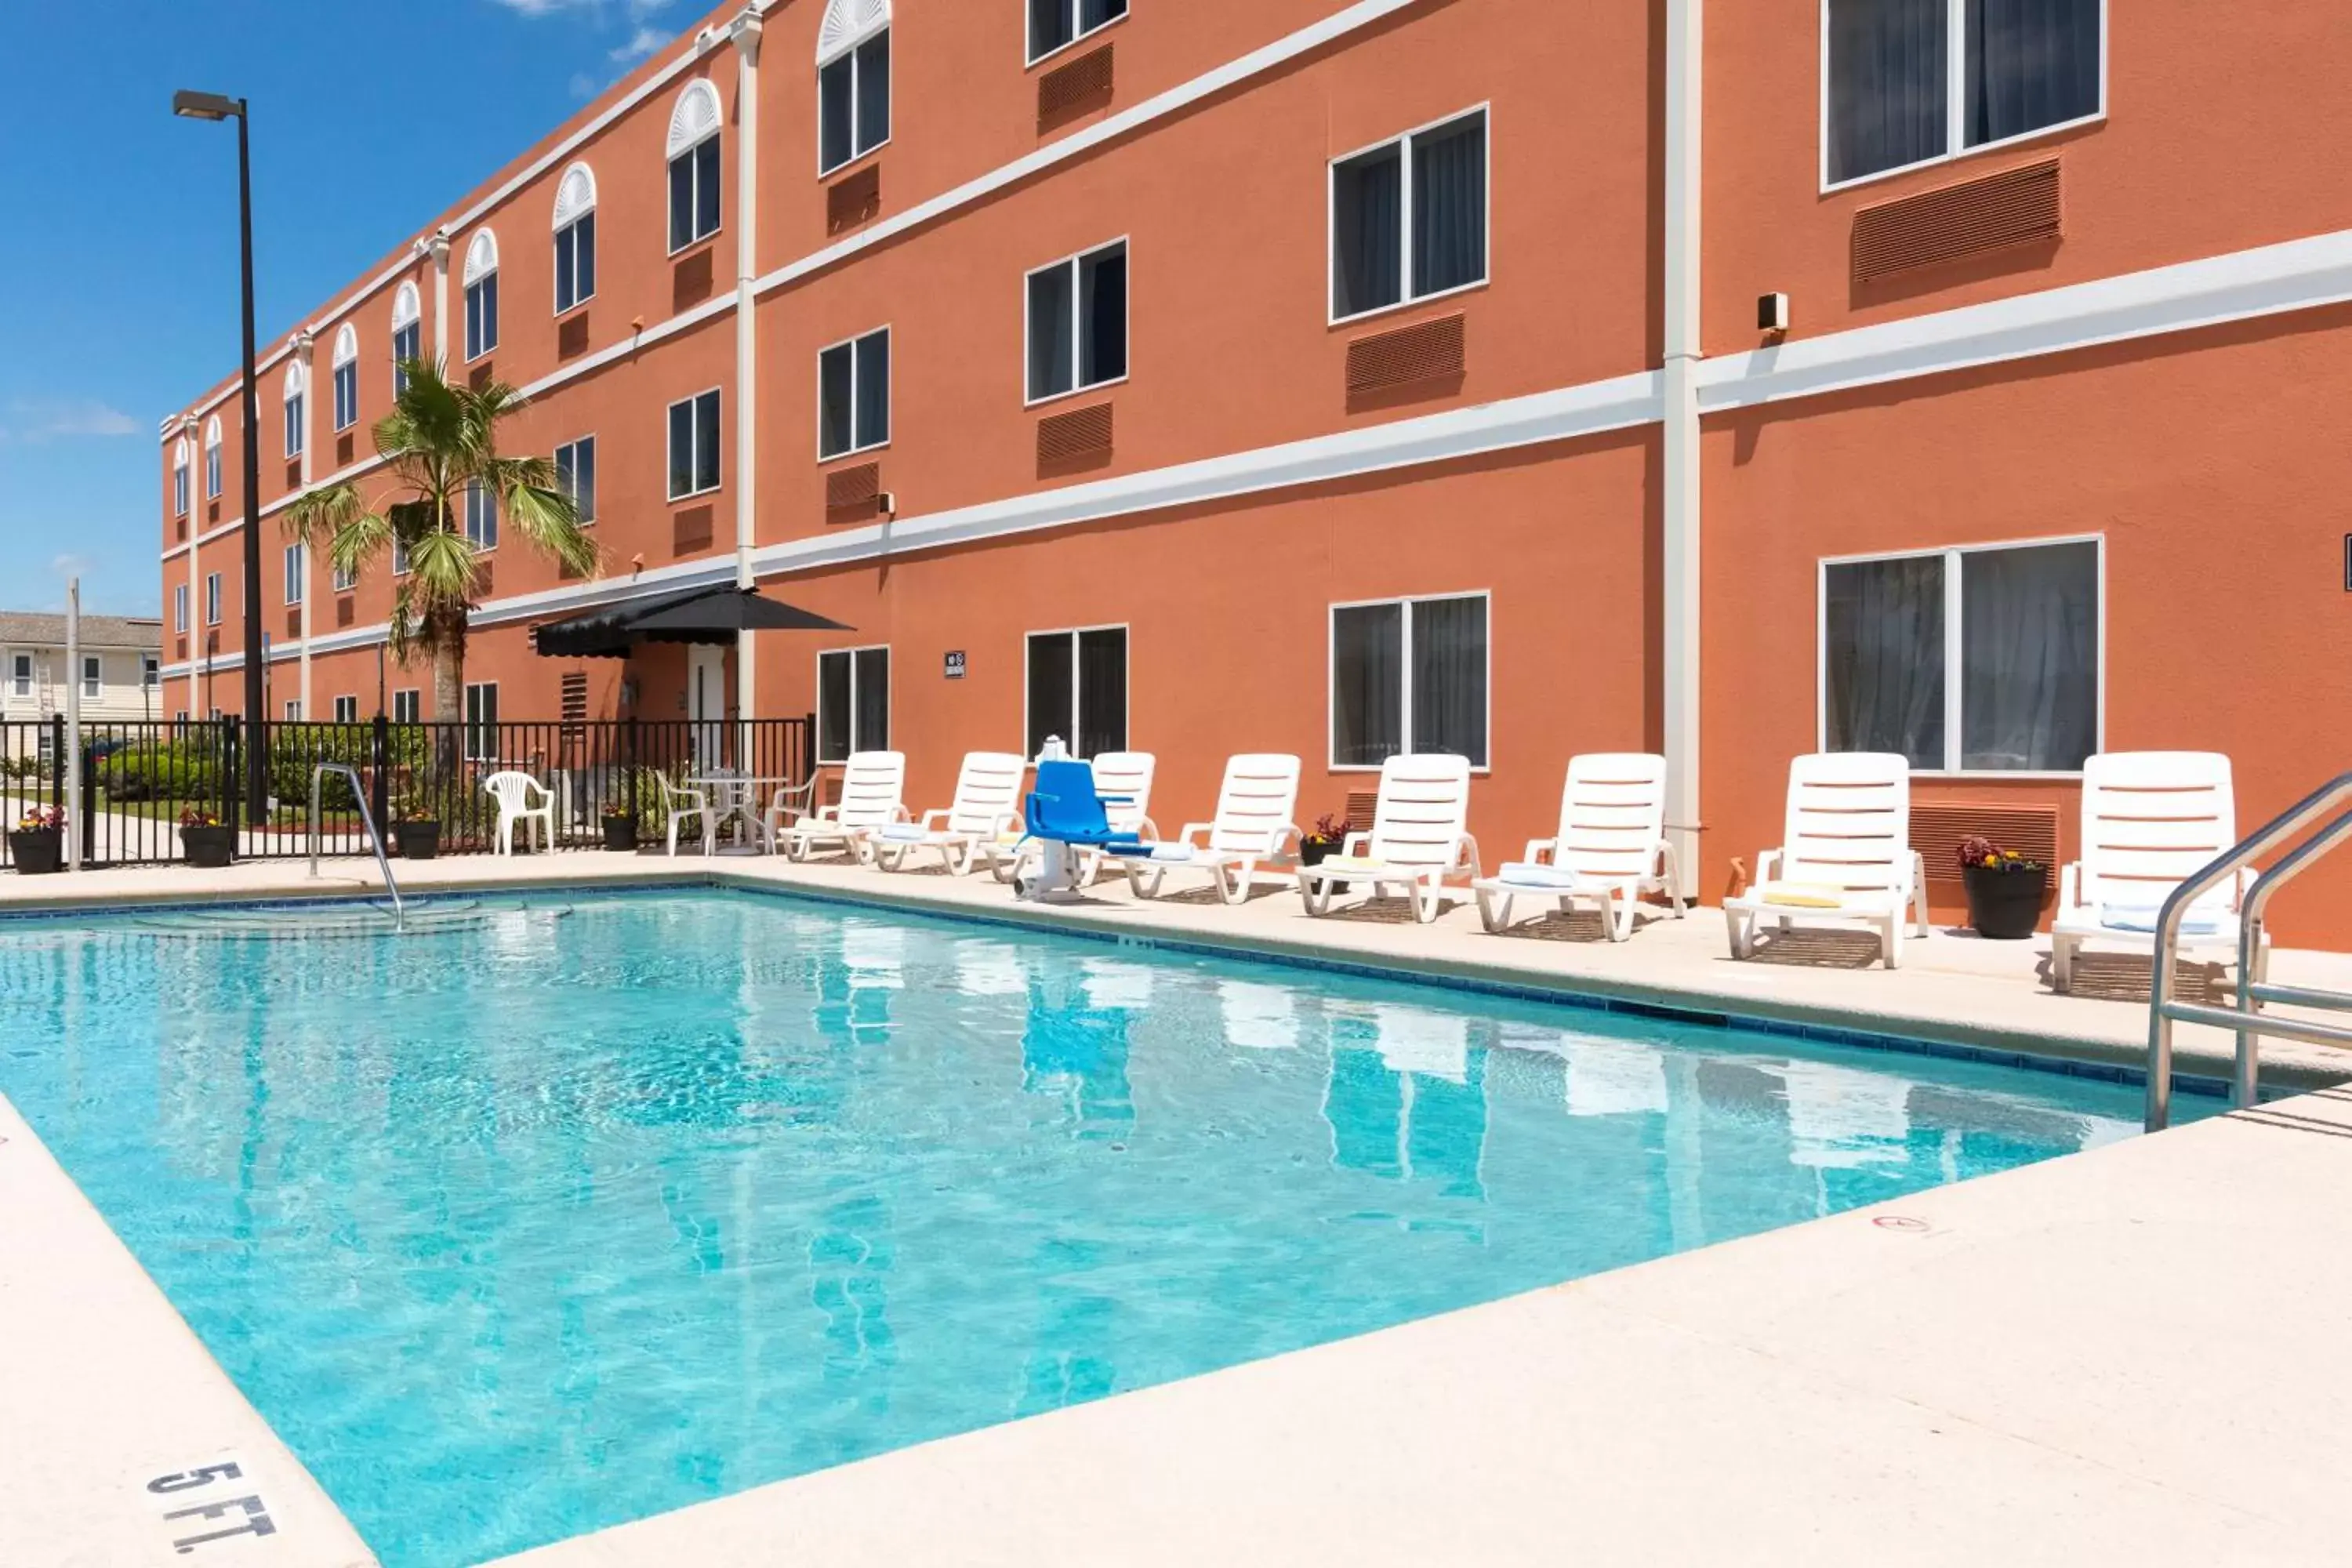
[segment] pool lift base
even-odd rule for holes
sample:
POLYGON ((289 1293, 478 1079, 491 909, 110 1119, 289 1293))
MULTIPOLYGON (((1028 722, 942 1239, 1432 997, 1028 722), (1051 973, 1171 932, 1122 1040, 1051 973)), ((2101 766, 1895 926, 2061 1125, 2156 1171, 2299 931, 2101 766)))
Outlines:
POLYGON ((356 768, 349 764, 333 763, 316 765, 312 775, 308 826, 309 878, 319 880, 321 840, 321 801, 323 778, 331 773, 347 780, 365 829, 368 843, 375 856, 393 905, 395 935, 405 931, 404 902, 388 858, 382 835, 374 822, 365 789, 356 768))

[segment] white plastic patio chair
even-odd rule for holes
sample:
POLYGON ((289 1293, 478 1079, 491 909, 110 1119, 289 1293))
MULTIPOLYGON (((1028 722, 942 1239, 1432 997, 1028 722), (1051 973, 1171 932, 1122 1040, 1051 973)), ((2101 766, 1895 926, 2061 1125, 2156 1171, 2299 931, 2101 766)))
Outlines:
POLYGON ((656 771, 653 773, 662 796, 661 809, 666 818, 667 855, 676 857, 680 824, 693 818, 700 819, 703 853, 707 856, 715 855, 718 816, 710 806, 706 791, 675 783, 666 773, 656 771))
POLYGON ((1477 847, 1465 825, 1472 763, 1457 754, 1392 756, 1382 764, 1372 830, 1348 835, 1340 854, 1297 870, 1298 886, 1308 915, 1326 915, 1339 883, 1368 888, 1374 898, 1389 888, 1401 888, 1412 898, 1416 920, 1426 924, 1438 918, 1444 884, 1465 872, 1474 884, 1480 875, 1477 847))
MULTIPOLYGON (((1158 829, 1148 813, 1156 768, 1154 753, 1118 752, 1100 753, 1089 761, 1097 795, 1104 799, 1106 818, 1113 831, 1135 834, 1148 840, 1158 838, 1158 829)), ((1019 881, 1023 861, 1039 858, 1043 849, 1034 841, 1018 839, 1007 844, 1002 837, 981 847, 980 858, 1000 881, 1019 881)), ((1093 884, 1108 857, 1098 849, 1080 850, 1074 876, 1075 886, 1083 889, 1093 884)))
POLYGON ((863 752, 851 754, 844 764, 839 800, 786 825, 778 819, 782 814, 772 806, 769 827, 772 841, 791 859, 803 862, 819 851, 846 850, 862 862, 871 858, 866 836, 909 816, 902 800, 906 758, 898 752, 863 752))
POLYGON ((1724 900, 1731 954, 1741 961, 1753 955, 1759 921, 1771 921, 1782 932, 1797 925, 1865 925, 1880 933, 1882 958, 1890 970, 1900 963, 1906 920, 1919 938, 1927 936, 1924 860, 1909 842, 1909 763, 1899 753, 1848 752, 1800 755, 1790 764, 1782 847, 1759 855, 1757 885, 1743 896, 1724 900))
POLYGON ((1247 753, 1228 758, 1213 822, 1185 824, 1176 840, 1156 846, 1149 857, 1120 857, 1133 893, 1143 899, 1157 898, 1170 872, 1206 873, 1226 904, 1240 904, 1247 900, 1259 861, 1281 858, 1287 844, 1294 850, 1300 832, 1293 820, 1302 769, 1299 757, 1291 754, 1247 753))
POLYGON ((951 805, 928 811, 919 822, 896 822, 866 835, 877 867, 887 871, 903 870, 920 849, 936 850, 950 874, 962 875, 973 868, 980 847, 1011 835, 1019 824, 1020 795, 1029 763, 1020 754, 975 752, 964 756, 951 805))
POLYGON ((1528 842, 1523 861, 1505 864, 1495 876, 1474 882, 1483 924, 1491 934, 1508 930, 1516 897, 1552 900, 1562 914, 1580 902, 1598 906, 1612 942, 1623 942, 1634 930, 1637 902, 1647 892, 1664 893, 1677 920, 1685 915, 1675 848, 1664 837, 1665 763, 1662 755, 1637 753, 1591 753, 1570 758, 1564 784, 1556 837, 1528 842))
POLYGON ((483 779, 482 787, 493 799, 499 809, 496 853, 501 857, 512 855, 513 831, 518 823, 528 825, 529 842, 533 847, 551 847, 555 830, 554 817, 556 800, 554 794, 526 773, 501 770, 483 779))
MULTIPOLYGON (((2079 858, 2063 868, 2053 935, 2052 984, 2060 993, 2071 989, 2074 958, 2085 942, 2153 953, 2158 916, 2164 900, 2181 881, 2237 843, 2231 761, 2221 753, 2183 752, 2100 753, 2084 760, 2079 858)), ((2251 867, 2198 900, 2183 915, 2179 952, 2219 952, 2234 959, 2242 940, 2239 909, 2253 875, 2251 867)), ((2265 933, 2252 979, 2261 980, 2267 966, 2268 942, 2265 933)))

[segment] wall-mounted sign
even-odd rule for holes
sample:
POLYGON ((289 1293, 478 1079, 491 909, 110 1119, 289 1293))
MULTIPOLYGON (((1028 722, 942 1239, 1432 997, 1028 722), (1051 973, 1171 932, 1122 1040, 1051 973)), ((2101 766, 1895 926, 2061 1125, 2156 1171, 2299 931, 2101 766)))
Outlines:
MULTIPOLYGON (((943 662, 943 671, 945 679, 952 680, 964 679, 967 666, 966 654, 963 650, 952 650, 945 653, 943 662)), ((2352 544, 2352 541, 2347 541, 2347 544, 2352 544)))

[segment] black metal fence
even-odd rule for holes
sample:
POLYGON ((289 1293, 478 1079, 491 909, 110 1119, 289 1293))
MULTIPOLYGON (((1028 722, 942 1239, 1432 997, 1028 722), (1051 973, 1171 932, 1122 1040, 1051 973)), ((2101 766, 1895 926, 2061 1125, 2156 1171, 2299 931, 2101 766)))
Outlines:
MULTIPOLYGON (((89 867, 158 864, 178 859, 183 821, 215 821, 231 826, 241 858, 306 856, 311 793, 317 768, 332 763, 353 770, 373 818, 390 836, 401 821, 438 823, 441 854, 480 852, 494 848, 499 808, 484 786, 499 772, 520 772, 553 794, 556 848, 602 847, 608 816, 633 823, 643 837, 659 837, 666 824, 661 780, 724 772, 758 781, 759 795, 805 782, 814 772, 814 721, 806 718, 747 721, 531 721, 497 723, 270 722, 265 725, 269 807, 258 820, 244 821, 244 727, 238 720, 83 724, 79 801, 68 800, 68 728, 61 717, 0 722, 0 812, 12 828, 33 811, 61 811, 89 867)), ((339 855, 369 853, 366 826, 348 775, 319 778, 322 851, 339 855)), ((0 868, 13 865, 11 847, 0 839, 0 868)))

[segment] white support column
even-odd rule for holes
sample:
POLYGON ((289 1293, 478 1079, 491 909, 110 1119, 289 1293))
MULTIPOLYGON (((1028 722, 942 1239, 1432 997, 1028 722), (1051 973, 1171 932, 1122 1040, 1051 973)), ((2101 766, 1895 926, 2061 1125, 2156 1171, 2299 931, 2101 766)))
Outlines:
MULTIPOLYGON (((751 555, 756 543, 757 462, 757 366, 754 291, 758 258, 759 49, 763 27, 755 5, 747 7, 730 26, 727 36, 737 50, 739 65, 736 138, 738 178, 736 240, 737 273, 735 311, 736 338, 735 437, 736 581, 739 588, 749 589, 755 584, 751 555)), ((746 630, 739 635, 737 660, 737 707, 739 721, 746 725, 756 716, 756 634, 746 630)), ((748 768, 751 760, 743 753, 738 763, 748 768)))
POLYGON ((432 356, 446 367, 453 363, 447 352, 448 288, 447 284, 450 237, 446 228, 436 230, 425 246, 434 263, 433 341, 432 356))
MULTIPOLYGON (((312 567, 310 547, 304 542, 297 605, 300 613, 301 636, 298 641, 299 674, 298 690, 301 715, 306 721, 315 717, 312 689, 311 639, 314 634, 311 596, 312 567)), ((315 334, 306 328, 296 340, 296 351, 303 368, 305 387, 304 436, 299 462, 300 488, 306 491, 313 482, 316 416, 320 396, 315 374, 315 334)), ((327 394, 331 406, 332 388, 327 394)))
POLYGON ((200 551, 197 542, 204 531, 205 476, 199 420, 193 414, 182 419, 182 433, 189 441, 191 453, 190 476, 189 542, 186 553, 186 575, 188 597, 187 657, 187 711, 193 721, 205 715, 200 700, 199 671, 204 662, 201 656, 204 633, 200 593, 200 551))
POLYGON ((1666 0, 1664 301, 1663 548, 1662 662, 1664 752, 1667 762, 1667 821, 1680 829, 1674 836, 1687 898, 1694 897, 1702 874, 1697 832, 1701 820, 1701 489, 1699 452, 1698 372, 1702 362, 1700 258, 1703 0, 1666 0))

